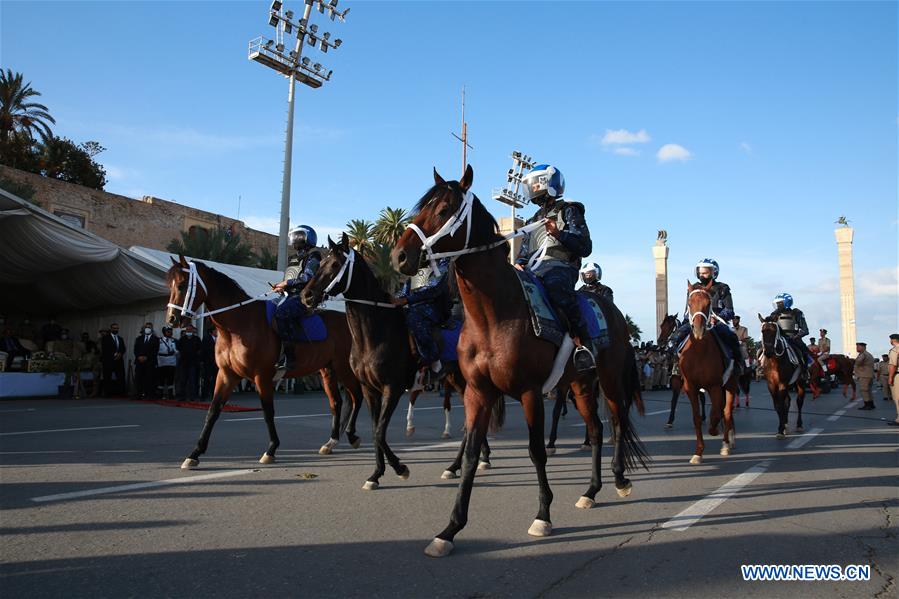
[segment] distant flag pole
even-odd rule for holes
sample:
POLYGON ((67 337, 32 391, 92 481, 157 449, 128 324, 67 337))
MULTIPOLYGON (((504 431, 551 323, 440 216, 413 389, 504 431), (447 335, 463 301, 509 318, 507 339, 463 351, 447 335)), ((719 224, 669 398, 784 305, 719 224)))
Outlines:
POLYGON ((467 127, 467 123, 465 120, 465 87, 463 84, 462 91, 462 109, 461 132, 461 137, 455 133, 451 133, 454 138, 461 142, 462 148, 462 173, 463 175, 468 164, 467 157, 467 149, 469 148, 474 149, 468 142, 467 127))

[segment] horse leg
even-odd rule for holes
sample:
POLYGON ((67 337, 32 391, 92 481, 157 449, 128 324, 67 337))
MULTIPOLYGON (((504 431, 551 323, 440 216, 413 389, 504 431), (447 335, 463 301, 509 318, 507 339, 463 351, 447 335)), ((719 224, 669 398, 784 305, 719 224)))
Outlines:
POLYGON ((257 391, 260 397, 265 422, 269 435, 270 440, 269 447, 261 457, 259 462, 263 464, 275 463, 275 453, 280 443, 275 427, 274 399, 274 383, 262 376, 256 376, 255 380, 257 391))
POLYGON ((706 406, 707 400, 706 393, 700 390, 699 395, 699 399, 701 403, 701 418, 703 422, 707 420, 706 406))
POLYGON ((361 439, 357 436, 356 431, 357 418, 362 406, 363 400, 363 392, 357 380, 353 377, 344 384, 345 389, 351 400, 352 404, 352 410, 349 414, 348 422, 343 429, 346 433, 347 440, 352 448, 357 449, 361 444, 361 439))
MULTIPOLYGON (((445 469, 441 476, 442 479, 446 480, 458 478, 458 470, 462 467, 463 457, 465 452, 466 444, 468 438, 468 434, 463 434, 463 438, 455 459, 451 465, 445 469)), ((486 443, 486 436, 485 441, 486 443)))
MULTIPOLYGON (((475 389, 470 385, 465 389, 464 399, 466 424, 462 445, 462 475, 450 521, 447 527, 435 537, 425 550, 426 555, 433 557, 445 557, 452 551, 454 538, 467 524, 470 499, 475 477, 479 450, 486 437, 492 406, 492 399, 504 400, 496 391, 488 395, 475 389)), ((543 440, 541 434, 539 441, 541 449, 543 440)))
POLYGON ((724 422, 723 441, 720 453, 723 456, 728 456, 733 448, 732 435, 734 434, 733 415, 733 410, 735 401, 739 396, 739 385, 734 385, 733 391, 729 388, 724 388, 724 397, 723 416, 724 422))
POLYGON ((213 396, 200 437, 194 449, 181 465, 181 469, 193 469, 199 465, 199 456, 205 453, 207 449, 212 430, 224 406, 231 394, 234 386, 239 379, 236 374, 224 368, 220 368, 217 373, 213 396))
MULTIPOLYGON (((591 480, 588 489, 578 500, 575 504, 577 508, 590 509, 595 505, 595 496, 602 489, 601 470, 601 453, 603 438, 603 426, 598 416, 596 395, 590 396, 585 386, 574 384, 577 388, 575 392, 575 406, 583 419, 585 423, 591 451, 591 480)), ((628 480, 627 494, 631 493, 628 480)))
POLYGON ((797 417, 796 432, 803 432, 804 430, 802 419, 802 413, 801 413, 805 395, 805 388, 801 385, 797 385, 797 395, 796 399, 798 416, 797 417))
POLYGON ((701 464, 704 450, 704 443, 702 435, 702 423, 704 416, 700 418, 700 395, 699 391, 688 386, 685 389, 691 404, 694 428, 696 436, 696 443, 695 452, 690 461, 691 464, 701 464))
POLYGON ((671 377, 670 382, 672 392, 672 396, 670 402, 670 410, 668 420, 665 427, 669 429, 673 427, 678 400, 681 392, 681 385, 679 380, 675 377, 671 377))
POLYGON ((451 419, 450 415, 451 409, 451 401, 452 387, 448 382, 444 382, 444 395, 443 408, 445 419, 445 427, 441 437, 445 439, 451 438, 451 419))
POLYGON ((707 390, 710 400, 710 405, 711 413, 709 419, 709 427, 708 431, 711 437, 719 435, 719 426, 723 416, 725 399, 724 398, 724 392, 723 388, 717 386, 707 390))
POLYGON ((566 397, 560 386, 553 390, 555 396, 555 400, 552 415, 552 420, 549 440, 546 446, 546 455, 554 455, 556 451, 555 444, 557 437, 557 431, 560 417, 566 402, 566 397))
POLYGON ((319 454, 324 455, 331 454, 333 449, 337 446, 339 442, 341 419, 342 400, 340 392, 332 370, 328 368, 324 368, 319 371, 322 381, 324 390, 329 402, 329 407, 332 416, 331 421, 331 430, 329 440, 324 443, 319 450, 319 454))
POLYGON ((401 388, 397 390, 392 386, 388 385, 385 389, 381 401, 381 411, 377 426, 376 441, 388 463, 399 477, 404 480, 408 479, 410 475, 409 468, 401 463, 399 459, 390 448, 387 442, 386 437, 389 426, 390 420, 400 398, 403 394, 405 390, 401 388))
POLYGON ((413 414, 414 412, 414 405, 421 391, 417 390, 410 392, 408 409, 407 410, 406 437, 410 437, 415 433, 414 418, 413 414))
POLYGON ((529 456, 536 469, 539 487, 538 502, 538 511, 535 519, 528 531, 528 535, 541 537, 548 536, 552 530, 550 514, 550 507, 553 497, 548 481, 546 470, 546 448, 544 444, 544 417, 543 398, 539 388, 524 393, 521 398, 525 416, 529 431, 529 456))
POLYGON ((491 452, 487 438, 485 438, 482 445, 481 452, 481 457, 479 458, 478 469, 480 471, 487 470, 492 467, 490 460, 490 456, 491 452))
POLYGON ((371 417, 372 436, 376 460, 376 468, 374 472, 366 481, 363 486, 363 490, 376 490, 379 486, 379 479, 385 473, 386 469, 384 454, 380 445, 377 441, 378 437, 379 419, 381 408, 381 397, 378 391, 366 385, 363 392, 370 411, 371 417))

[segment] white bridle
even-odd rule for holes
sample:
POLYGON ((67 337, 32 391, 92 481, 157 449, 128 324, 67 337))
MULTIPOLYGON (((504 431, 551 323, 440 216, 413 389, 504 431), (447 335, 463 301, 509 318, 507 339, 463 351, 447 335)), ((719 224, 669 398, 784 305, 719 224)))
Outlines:
POLYGON ((469 189, 463 192, 463 199, 455 213, 434 234, 427 236, 422 229, 412 222, 407 226, 414 231, 422 242, 421 248, 425 251, 432 270, 436 275, 438 271, 437 260, 441 258, 454 258, 464 255, 489 250, 499 246, 516 237, 524 235, 543 226, 546 219, 542 219, 516 230, 489 244, 469 248, 470 236, 472 224, 472 212, 475 196, 469 189), (464 223, 466 230, 465 241, 461 250, 434 253, 433 248, 442 238, 454 236, 464 223))
MULTIPOLYGON (((696 293, 705 293, 709 298, 711 304, 711 296, 706 289, 702 288, 691 290, 688 296, 688 304, 687 309, 689 322, 692 327, 695 316, 701 316, 705 321, 705 329, 708 330, 712 329, 714 325, 712 324, 710 316, 701 311, 696 313, 692 312, 689 306, 689 298, 696 293)), ((713 314, 710 304, 708 313, 713 314)))
POLYGON ((356 253, 354 249, 350 248, 349 252, 344 254, 346 259, 333 280, 327 286, 323 291, 323 299, 332 299, 332 301, 341 301, 368 305, 385 308, 398 308, 396 304, 361 299, 349 298, 345 295, 351 287, 356 253), (346 273, 346 282, 342 291, 335 294, 344 296, 342 300, 330 298, 331 293, 346 273))
POLYGON ((167 304, 168 308, 179 310, 183 316, 189 317, 193 319, 199 319, 243 306, 253 302, 260 301, 272 294, 277 292, 273 290, 222 308, 210 311, 198 312, 194 310, 193 305, 196 299, 197 289, 198 286, 203 289, 204 293, 208 293, 206 285, 197 271, 196 264, 192 261, 190 261, 187 268, 181 268, 182 271, 188 273, 187 290, 182 305, 179 305, 171 303, 167 304))
POLYGON ((775 339, 773 344, 774 348, 775 355, 778 357, 783 356, 787 348, 786 342, 781 333, 781 329, 779 325, 775 322, 767 322, 763 324, 773 324, 775 329, 775 339), (782 347, 778 352, 778 346, 782 347))

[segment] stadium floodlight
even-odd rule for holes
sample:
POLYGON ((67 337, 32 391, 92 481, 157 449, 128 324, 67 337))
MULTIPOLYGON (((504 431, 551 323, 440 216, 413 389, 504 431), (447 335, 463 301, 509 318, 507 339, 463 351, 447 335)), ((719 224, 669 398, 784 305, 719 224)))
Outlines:
POLYGON ((341 45, 343 40, 335 39, 332 43, 330 32, 318 35, 319 28, 318 24, 310 24, 310 16, 314 7, 322 14, 327 10, 332 20, 337 17, 344 21, 349 8, 340 13, 336 11, 338 0, 303 0, 304 8, 302 18, 297 22, 293 22, 294 12, 285 9, 283 0, 272 0, 269 12, 269 25, 275 28, 275 40, 258 37, 250 42, 248 58, 275 70, 289 79, 288 100, 288 115, 286 131, 284 167, 282 185, 278 259, 278 270, 285 270, 287 257, 287 237, 289 222, 291 170, 295 84, 297 80, 312 88, 320 87, 329 80, 333 72, 318 62, 312 63, 308 57, 302 56, 304 42, 313 47, 317 46, 324 53, 341 45), (285 54, 285 44, 294 43, 294 49, 285 54))

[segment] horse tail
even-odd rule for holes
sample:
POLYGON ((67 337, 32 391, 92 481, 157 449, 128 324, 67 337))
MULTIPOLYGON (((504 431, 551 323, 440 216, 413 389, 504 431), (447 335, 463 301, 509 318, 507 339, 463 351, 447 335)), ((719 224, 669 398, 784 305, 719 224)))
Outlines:
POLYGON ((621 436, 621 446, 625 470, 632 472, 641 467, 645 470, 649 470, 649 465, 652 461, 645 446, 632 425, 629 412, 632 403, 636 402, 638 411, 642 415, 644 414, 643 403, 640 391, 639 379, 636 369, 636 363, 632 356, 630 361, 632 366, 630 370, 632 374, 626 378, 624 388, 624 405, 619 412, 619 428, 621 436))
POLYGON ((506 409, 505 404, 505 396, 500 395, 494 403, 493 409, 491 411, 491 417, 489 425, 489 432, 495 433, 501 430, 504 425, 506 409))

